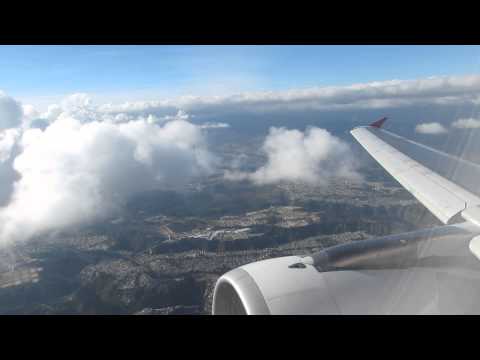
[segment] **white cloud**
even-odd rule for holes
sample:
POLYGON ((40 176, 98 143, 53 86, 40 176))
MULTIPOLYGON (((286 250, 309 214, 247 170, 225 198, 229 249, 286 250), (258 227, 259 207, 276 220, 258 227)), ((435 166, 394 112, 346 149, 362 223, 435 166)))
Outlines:
POLYGON ((444 126, 437 122, 431 122, 429 123, 423 123, 416 126, 415 131, 418 133, 425 134, 429 134, 436 135, 443 134, 448 132, 446 128, 444 126))
MULTIPOLYGON (((89 95, 84 93, 75 93, 65 97, 59 104, 53 104, 49 105, 44 113, 40 114, 39 118, 46 120, 48 123, 52 123, 62 117, 73 117, 83 123, 94 121, 104 121, 108 120, 113 121, 116 116, 106 116, 98 111, 98 106, 95 105, 89 95)), ((121 118, 123 114, 118 114, 117 117, 121 118)), ((134 118, 129 116, 128 120, 132 120, 134 118)))
POLYGON ((201 125, 200 124, 200 128, 205 129, 212 129, 229 128, 230 126, 230 125, 226 123, 214 123, 208 122, 201 125))
POLYGON ((282 91, 256 92, 225 96, 185 96, 173 99, 154 101, 127 102, 122 104, 105 104, 99 107, 100 111, 113 114, 120 113, 139 114, 154 113, 160 116, 173 113, 181 109, 190 112, 209 110, 228 111, 242 109, 246 111, 270 111, 283 109, 294 110, 314 109, 319 110, 340 110, 390 108, 429 104, 433 105, 474 104, 480 103, 480 75, 465 76, 435 77, 415 80, 394 80, 356 84, 344 86, 317 87, 313 88, 282 91))
POLYGON ((185 114, 159 125, 151 116, 117 123, 112 121, 112 117, 98 112, 86 96, 72 96, 58 106, 49 108, 50 121, 40 128, 11 129, 0 132, 0 178, 8 183, 2 185, 0 215, 0 245, 17 240, 25 240, 41 232, 78 224, 111 215, 120 208, 129 195, 166 184, 181 184, 194 176, 211 173, 216 160, 209 152, 201 128, 185 120, 185 114))
POLYGON ((32 120, 37 118, 41 115, 40 114, 32 105, 26 104, 27 105, 22 105, 23 115, 25 120, 32 120))
POLYGON ((0 132, 0 164, 10 159, 14 145, 15 145, 20 134, 20 131, 17 129, 8 129, 0 132))
POLYGON ((92 102, 90 97, 88 94, 84 93, 75 93, 65 98, 61 103, 61 107, 65 110, 70 112, 77 111, 81 111, 84 109, 89 108, 92 102))
POLYGON ((464 119, 459 119, 453 122, 452 126, 456 128, 465 129, 480 128, 480 119, 470 118, 462 118, 464 119))
POLYGON ((50 122, 51 122, 55 121, 62 112, 63 112, 62 107, 56 104, 51 104, 53 105, 49 105, 46 112, 41 115, 40 117, 45 119, 50 122))
POLYGON ((0 92, 0 130, 15 128, 21 125, 23 114, 23 110, 21 104, 12 98, 0 92))
POLYGON ((316 128, 311 128, 304 132, 282 128, 271 128, 263 144, 263 150, 267 156, 267 163, 253 173, 234 171, 227 171, 224 176, 230 180, 242 180, 246 179, 258 184, 265 184, 286 181, 325 184, 333 177, 340 177, 350 179, 359 179, 359 175, 356 171, 352 155, 347 144, 324 129, 316 128))

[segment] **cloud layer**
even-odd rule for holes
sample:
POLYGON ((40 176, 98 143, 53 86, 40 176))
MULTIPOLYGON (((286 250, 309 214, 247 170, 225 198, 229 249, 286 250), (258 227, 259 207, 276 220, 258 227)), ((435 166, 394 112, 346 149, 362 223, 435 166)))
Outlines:
POLYGON ((296 90, 246 93, 228 96, 186 96, 175 99, 157 101, 135 102, 128 102, 116 105, 112 104, 105 104, 99 109, 103 112, 114 115, 119 113, 140 115, 150 113, 162 116, 175 113, 179 109, 183 109, 189 112, 222 112, 237 111, 241 109, 252 112, 261 112, 283 110, 303 110, 308 109, 330 111, 336 111, 362 109, 376 109, 397 108, 416 105, 441 105, 476 104, 480 103, 480 76, 476 75, 466 76, 434 77, 425 79, 411 80, 394 80, 365 83, 342 86, 319 87, 296 90))
POLYGON ((423 123, 416 126, 415 130, 417 133, 426 134, 438 135, 447 133, 448 131, 444 126, 437 122, 431 122, 429 123, 423 123))
POLYGON ((350 179, 360 179, 348 145, 324 129, 318 128, 310 128, 304 132, 282 128, 271 128, 269 133, 264 142, 262 148, 268 158, 266 164, 254 172, 250 173, 237 171, 227 171, 225 177, 230 180, 249 180, 257 184, 267 184, 285 181, 301 182, 315 184, 326 184, 333 177, 338 177, 350 179))
POLYGON ((463 119, 459 119, 452 123, 452 126, 456 128, 463 129, 467 129, 480 128, 480 119, 470 118, 461 118, 463 119))
MULTIPOLYGON (((176 184, 195 176, 212 172, 216 162, 206 143, 205 131, 229 127, 233 118, 239 119, 238 128, 245 124, 243 116, 236 116, 247 112, 266 114, 276 111, 289 117, 294 111, 313 110, 335 113, 350 110, 400 108, 412 106, 475 105, 480 103, 480 75, 457 77, 442 77, 414 80, 394 80, 344 86, 324 87, 285 91, 248 93, 229 96, 189 96, 167 100, 96 105, 86 94, 73 94, 57 104, 52 104, 41 114, 30 105, 24 105, 0 92, 0 244, 15 240, 23 240, 41 232, 98 219, 115 213, 129 195, 164 184, 176 184), (197 126, 193 123, 203 118, 197 126), (229 118, 228 113, 237 114, 229 118)), ((347 144, 324 129, 316 127, 304 131, 290 130, 283 127, 272 127, 262 146, 267 162, 254 172, 229 171, 224 175, 231 180, 247 179, 258 185, 291 180, 325 185, 333 177, 359 179, 352 153, 347 144)), ((416 127, 419 133, 442 134, 446 129, 438 123, 426 123, 416 127)), ((463 118, 454 122, 452 126, 458 128, 480 127, 480 120, 463 118)))
POLYGON ((23 110, 21 105, 17 101, 10 97, 0 92, 0 130, 15 128, 21 125, 23 114, 23 110))
POLYGON ((47 121, 44 128, 30 127, 4 130, 0 137, 0 177, 4 182, 1 187, 9 192, 1 195, 6 203, 0 209, 0 245, 16 240, 24 240, 41 232, 79 224, 112 215, 118 210, 129 195, 165 184, 179 184, 194 176, 211 173, 216 159, 208 152, 202 129, 185 120, 176 118, 159 125, 144 118, 116 123, 94 111, 87 97, 75 95, 69 98, 58 107, 51 107, 48 113, 56 115, 47 121))
POLYGON ((229 128, 230 126, 229 124, 225 123, 214 123, 208 122, 199 126, 203 129, 218 129, 229 128))

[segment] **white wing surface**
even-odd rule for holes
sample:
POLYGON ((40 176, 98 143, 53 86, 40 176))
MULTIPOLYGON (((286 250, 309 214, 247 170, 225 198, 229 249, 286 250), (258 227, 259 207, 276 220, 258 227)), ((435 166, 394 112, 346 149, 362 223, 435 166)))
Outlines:
POLYGON ((453 160, 468 166, 475 171, 479 171, 480 167, 423 145, 404 138, 374 126, 356 128, 350 132, 354 137, 377 162, 440 220, 445 224, 449 224, 456 215, 460 215, 466 219, 480 225, 480 215, 479 211, 480 197, 451 180, 447 179, 423 164, 413 159, 398 149, 398 147, 408 147, 410 153, 417 153, 424 157, 426 155, 435 157, 437 164, 441 166, 443 161, 445 165, 453 160))

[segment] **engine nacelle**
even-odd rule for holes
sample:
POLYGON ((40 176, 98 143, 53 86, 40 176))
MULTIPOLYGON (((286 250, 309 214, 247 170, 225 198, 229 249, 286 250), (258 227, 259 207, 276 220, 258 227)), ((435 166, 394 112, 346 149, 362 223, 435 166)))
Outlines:
POLYGON ((266 260, 253 263, 235 269, 223 275, 217 282, 214 293, 213 306, 213 314, 271 314, 270 308, 267 303, 267 299, 284 293, 286 288, 293 292, 296 287, 292 287, 295 283, 294 278, 300 278, 313 280, 317 274, 316 270, 312 268, 307 270, 310 276, 305 277, 306 273, 300 274, 295 269, 291 269, 287 266, 300 262, 301 258, 294 256, 266 260), (285 275, 288 275, 288 281, 286 281, 285 275))
POLYGON ((458 224, 341 245, 327 249, 310 257, 289 256, 254 262, 235 269, 220 277, 215 286, 212 311, 213 315, 232 314, 447 314, 480 313, 480 305, 472 300, 480 298, 480 262, 469 251, 468 244, 473 234, 479 232, 479 228, 466 224, 458 224))

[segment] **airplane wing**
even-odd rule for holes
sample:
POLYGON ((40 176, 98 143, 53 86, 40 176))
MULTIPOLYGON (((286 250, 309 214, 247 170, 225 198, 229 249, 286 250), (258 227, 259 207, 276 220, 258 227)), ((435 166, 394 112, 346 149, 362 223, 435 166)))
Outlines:
MULTIPOLYGON (((351 131, 352 135, 381 166, 440 220, 447 225, 459 215, 468 220, 480 225, 480 213, 478 209, 480 198, 476 195, 442 176, 398 150, 399 143, 409 147, 411 152, 421 156, 427 154, 438 163, 456 160, 460 163, 468 163, 464 160, 456 159, 450 155, 404 138, 382 129, 375 123, 369 126, 356 128, 351 131)), ((475 169, 477 165, 470 163, 471 167, 475 169)))
POLYGON ((480 177, 480 166, 407 139, 382 129, 387 118, 382 118, 369 126, 355 128, 350 132, 354 137, 376 161, 445 225, 437 227, 334 246, 310 255, 281 257, 251 263, 232 270, 220 277, 215 286, 212 313, 217 314, 451 314, 480 313, 480 188, 478 184, 480 177))

